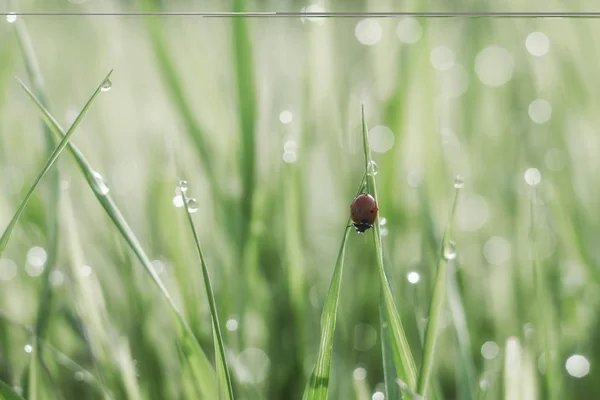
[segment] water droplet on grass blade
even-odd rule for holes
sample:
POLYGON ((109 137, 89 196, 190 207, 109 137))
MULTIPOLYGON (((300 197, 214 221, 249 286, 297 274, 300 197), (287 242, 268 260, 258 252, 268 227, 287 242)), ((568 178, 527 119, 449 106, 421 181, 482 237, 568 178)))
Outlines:
POLYGON ((378 167, 375 161, 371 160, 367 166, 367 174, 371 176, 374 176, 378 174, 378 167))
POLYGON ((14 23, 16 21, 17 17, 17 15, 13 12, 11 12, 6 15, 6 21, 9 23, 14 23))
POLYGON ((106 92, 110 90, 112 86, 112 82, 108 77, 102 84, 100 89, 102 90, 100 91, 106 92))
POLYGON ((464 178, 461 176, 459 175, 455 177, 454 184, 453 183, 454 188, 459 189, 463 188, 464 184, 464 178))
POLYGON ((94 171, 92 174, 93 180, 93 187, 96 192, 103 196, 108 194, 109 190, 108 186, 104 182, 103 178, 98 172, 94 171))
POLYGON ((197 212, 199 207, 198 202, 195 198, 189 198, 187 201, 187 208, 190 213, 192 213, 197 212))
POLYGON ((29 344, 26 344, 24 347, 25 352, 27 353, 31 353, 33 351, 33 347, 29 344))
POLYGON ((449 241, 444 247, 443 251, 443 255, 447 260, 451 260, 456 258, 457 254, 455 246, 455 244, 453 241, 449 241))
POLYGON ((173 205, 178 208, 179 208, 183 207, 184 203, 183 198, 182 196, 178 194, 179 195, 174 196, 173 201, 173 205))
POLYGON ((178 194, 187 192, 188 188, 188 184, 187 181, 183 180, 179 180, 178 182, 178 186, 176 190, 177 195, 178 194))

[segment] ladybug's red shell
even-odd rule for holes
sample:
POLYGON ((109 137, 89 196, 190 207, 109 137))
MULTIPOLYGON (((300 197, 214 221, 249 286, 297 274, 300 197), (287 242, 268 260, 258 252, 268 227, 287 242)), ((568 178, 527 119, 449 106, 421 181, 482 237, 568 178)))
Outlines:
POLYGON ((356 231, 361 233, 372 227, 377 217, 378 207, 374 198, 368 194, 364 193, 357 196, 352 203, 350 207, 351 215, 351 219, 356 230, 356 231))

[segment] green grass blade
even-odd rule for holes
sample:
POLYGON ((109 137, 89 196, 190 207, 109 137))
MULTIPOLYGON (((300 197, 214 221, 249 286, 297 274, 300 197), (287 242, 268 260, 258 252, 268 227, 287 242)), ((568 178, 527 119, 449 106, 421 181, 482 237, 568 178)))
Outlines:
POLYGON ((397 374, 393 357, 393 348, 391 342, 391 337, 389 331, 389 324, 385 310, 383 297, 380 296, 379 306, 380 324, 380 335, 383 364, 383 368, 385 388, 385 399, 401 399, 402 397, 398 386, 395 381, 397 374))
POLYGON ((320 400, 327 399, 328 395, 330 367, 332 356, 333 338, 337 314, 337 309, 341 285, 342 275, 346 244, 351 226, 347 224, 340 247, 326 299, 321 318, 321 336, 319 350, 316 363, 304 393, 303 399, 308 400, 320 400))
MULTIPOLYGON (((394 353, 394 359, 396 363, 397 374, 408 386, 412 390, 416 389, 417 376, 417 372, 414 360, 394 300, 390 285, 384 267, 379 218, 379 214, 373 226, 373 235, 377 258, 377 264, 380 278, 385 309, 388 319, 394 353)), ((371 156, 371 151, 368 139, 368 132, 363 104, 362 109, 362 133, 364 150, 365 156, 366 178, 367 189, 377 202, 377 193, 374 166, 371 156)))
MULTIPOLYGON (((194 111, 186 100, 184 85, 181 80, 175 64, 169 52, 169 47, 164 30, 161 24, 161 20, 152 16, 145 19, 147 31, 150 38, 150 44, 152 47, 161 77, 165 83, 166 87, 177 112, 182 120, 199 156, 200 161, 213 189, 219 193, 220 187, 217 182, 211 160, 211 153, 207 145, 205 138, 205 133, 196 120, 194 111)), ((149 12, 158 12, 163 11, 157 5, 158 1, 154 0, 141 0, 140 3, 143 10, 149 12)))
MULTIPOLYGON (((66 134, 62 138, 46 162, 44 166, 38 175, 22 201, 19 207, 0 238, 0 257, 1 257, 6 247, 11 234, 18 220, 34 192, 43 178, 48 172, 68 143, 85 114, 100 91, 100 85, 98 87, 92 96, 88 101, 66 134)), ((24 89, 32 96, 33 95, 20 79, 19 82, 24 89)), ((105 79, 109 77, 112 72, 111 70, 105 79)))
MULTIPOLYGON (((240 137, 242 148, 240 163, 240 169, 242 180, 242 187, 241 220, 242 244, 247 240, 251 216, 255 182, 255 132, 256 110, 255 82, 250 40, 250 32, 247 26, 248 18, 235 18, 231 21, 233 25, 233 42, 238 100, 240 132, 240 137)), ((243 12, 245 0, 234 0, 234 12, 243 12)))
POLYGON ((458 176, 455 182, 455 194, 449 219, 446 226, 442 241, 442 248, 440 257, 429 310, 428 321, 425 334, 423 359, 419 376, 417 392, 423 396, 426 396, 435 353, 435 347, 437 339, 437 333, 439 328, 441 311, 446 295, 448 265, 449 261, 456 257, 456 252, 451 239, 454 216, 457 207, 459 190, 462 186, 462 180, 458 176))
MULTIPOLYGON (((169 305, 176 319, 182 343, 182 350, 190 364, 196 380, 196 384, 204 394, 206 398, 216 398, 217 394, 214 371, 190 327, 160 278, 138 240, 120 211, 106 190, 107 188, 99 176, 91 167, 81 152, 73 144, 68 142, 69 149, 76 161, 86 180, 104 209, 129 246, 159 289, 169 305)), ((28 88, 24 86, 25 91, 36 105, 44 120, 52 132, 58 137, 63 138, 66 134, 55 119, 43 106, 28 88)))
MULTIPOLYGON (((351 229, 351 219, 347 221, 346 227, 340 247, 321 317, 321 336, 317 360, 303 396, 303 400, 327 399, 329 384, 330 367, 332 355, 333 339, 337 314, 337 308, 339 299, 347 238, 351 229)), ((361 180, 357 192, 357 196, 363 189, 365 184, 366 174, 361 180)))
POLYGON ((24 398, 12 389, 9 385, 4 382, 0 380, 0 400, 25 400, 24 398))
MULTIPOLYGON (((36 325, 36 334, 41 338, 44 334, 48 318, 48 312, 50 308, 52 291, 49 280, 50 275, 55 267, 58 249, 58 208, 60 197, 60 172, 56 169, 49 175, 50 187, 49 201, 47 213, 46 244, 47 258, 43 274, 40 294, 38 302, 38 313, 36 325)), ((42 75, 32 43, 25 24, 22 18, 17 18, 15 29, 17 40, 20 46, 25 67, 34 91, 43 105, 47 106, 47 97, 42 75)), ((42 127, 45 135, 47 151, 53 156, 60 147, 62 142, 57 143, 56 139, 42 120, 42 127)), ((41 362, 43 363, 41 350, 39 353, 41 362)), ((3 250, 0 243, 0 257, 3 250)))
MULTIPOLYGON (((200 259, 211 315, 216 354, 217 376, 219 382, 220 394, 228 399, 234 399, 233 388, 225 351, 225 347, 222 335, 214 293, 207 266, 206 261, 201 248, 199 239, 192 216, 188 207, 184 206, 196 246, 197 253, 200 259)), ((185 205, 189 202, 185 191, 181 189, 181 194, 185 205)))

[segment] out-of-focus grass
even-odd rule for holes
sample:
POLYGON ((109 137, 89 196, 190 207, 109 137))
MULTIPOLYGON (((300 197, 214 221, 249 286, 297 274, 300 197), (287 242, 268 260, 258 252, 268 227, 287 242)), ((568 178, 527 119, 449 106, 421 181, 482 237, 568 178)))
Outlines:
MULTIPOLYGON (((382 261, 417 370, 421 365, 422 341, 451 194, 447 187, 457 173, 466 177, 453 231, 458 255, 448 270, 449 288, 440 315, 430 397, 500 399, 513 393, 530 398, 597 398, 600 394, 598 375, 600 321, 595 311, 600 303, 597 242, 599 180, 598 93, 599 44, 589 39, 600 33, 596 19, 466 18, 435 19, 373 18, 268 18, 235 20, 231 18, 87 16, 21 17, 27 24, 52 116, 69 127, 98 78, 114 67, 113 87, 79 126, 73 142, 110 184, 110 195, 144 253, 143 264, 154 269, 206 354, 207 365, 215 362, 210 311, 192 240, 183 233, 186 220, 175 204, 174 180, 182 176, 193 186, 201 209, 194 215, 223 325, 223 340, 236 395, 251 399, 300 397, 311 374, 320 337, 319 320, 339 247, 339 236, 362 169, 360 104, 364 102, 377 174, 378 203, 387 223, 380 226, 382 261), (530 240, 531 188, 523 179, 527 168, 537 168, 535 238, 530 240), (518 365, 522 378, 511 376, 505 365, 518 365), (378 127, 389 127, 392 139, 378 127)), ((52 212, 51 181, 42 180, 27 205, 0 260, 0 309, 14 320, 35 326, 44 269, 53 293, 44 340, 93 375, 93 386, 85 374, 65 367, 56 352, 42 349, 46 366, 39 396, 87 399, 106 397, 105 386, 114 398, 198 398, 197 381, 177 346, 180 331, 136 254, 115 228, 69 157, 61 157, 54 166, 60 173, 60 208, 52 212), (47 221, 57 218, 57 253, 51 273, 53 238, 47 221)), ((394 350, 381 343, 380 277, 372 262, 378 256, 368 235, 348 239, 330 370, 329 398, 369 398, 385 392, 383 349, 389 385, 394 350)), ((2 17, 0 26, 0 227, 3 231, 49 155, 35 109, 12 78, 28 76, 13 24, 2 17)), ((23 350, 33 336, 3 319, 0 325, 0 380, 24 394, 31 354, 23 350)), ((132 3, 116 1, 79 3, 47 2, 43 11, 123 11, 132 3)), ((393 6, 375 1, 323 3, 326 10, 385 10, 393 6)), ((198 7, 197 2, 147 2, 144 6, 179 11, 198 7)), ((435 2, 427 5, 436 10, 470 9, 472 5, 435 2)), ((261 1, 236 4, 248 10, 267 10, 273 5, 261 1)), ((485 10, 514 10, 518 5, 502 1, 485 6, 485 10)), ((592 9, 591 1, 569 2, 571 9, 592 9)), ((36 11, 37 3, 22 0, 20 11, 36 11)), ((292 2, 284 6, 297 11, 311 4, 292 2)), ((207 10, 223 9, 223 3, 202 3, 207 10)), ((544 4, 546 12, 561 8, 560 4, 544 4)), ((405 6, 420 10, 426 6, 417 2, 405 6)))

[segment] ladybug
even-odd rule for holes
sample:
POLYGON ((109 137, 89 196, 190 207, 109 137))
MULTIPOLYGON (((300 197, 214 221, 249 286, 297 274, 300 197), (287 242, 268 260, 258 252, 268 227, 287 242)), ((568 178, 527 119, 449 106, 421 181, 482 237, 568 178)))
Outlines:
POLYGON ((375 199, 370 194, 362 193, 355 198, 350 207, 351 217, 352 222, 357 232, 362 233, 372 227, 377 217, 378 207, 375 199))

